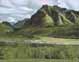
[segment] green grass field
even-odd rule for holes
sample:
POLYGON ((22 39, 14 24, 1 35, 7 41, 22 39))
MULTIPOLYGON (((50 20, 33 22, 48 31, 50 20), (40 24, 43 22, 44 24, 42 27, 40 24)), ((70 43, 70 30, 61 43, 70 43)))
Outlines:
POLYGON ((26 37, 17 36, 19 37, 14 38, 16 37, 3 37, 5 38, 1 37, 0 38, 0 42, 10 42, 14 43, 15 42, 19 43, 22 42, 22 43, 30 41, 29 42, 33 41, 31 42, 34 43, 44 43, 42 44, 46 43, 44 44, 50 44, 55 45, 53 44, 62 45, 79 45, 79 39, 72 39, 58 38, 49 37, 39 36, 33 36, 36 38, 32 38, 30 39, 26 37))
POLYGON ((78 61, 79 57, 79 46, 77 45, 73 45, 75 46, 71 45, 50 45, 46 44, 48 45, 44 44, 43 45, 37 44, 25 44, 21 45, 23 44, 17 44, 11 45, 7 44, 9 45, 3 43, 3 44, 0 45, 0 59, 2 60, 17 59, 22 59, 20 60, 27 59, 61 59, 70 60, 77 59, 78 61))
POLYGON ((14 60, 0 60, 0 62, 79 62, 79 60, 68 60, 60 59, 61 60, 57 59, 59 60, 55 59, 51 59, 53 60, 49 59, 26 59, 28 60, 24 59, 20 60, 22 59, 16 59, 14 60))
POLYGON ((30 29, 26 29, 26 31, 24 32, 21 31, 19 32, 8 33, 0 35, 0 56, 1 62, 79 62, 78 60, 79 58, 79 39, 75 39, 73 35, 72 36, 68 38, 64 38, 60 37, 61 38, 56 38, 52 36, 49 36, 53 34, 51 33, 54 33, 58 35, 62 34, 62 36, 64 32, 68 34, 68 33, 72 33, 74 31, 68 31, 68 32, 66 31, 70 29, 68 28, 65 32, 65 29, 63 29, 63 26, 61 31, 57 26, 56 30, 51 30, 51 28, 42 28, 41 31, 39 27, 36 31, 35 29, 37 28, 33 28, 32 30, 30 29), (28 44, 23 42, 28 40, 32 40, 32 41, 37 43, 35 44, 29 43, 31 44, 28 44), (36 40, 41 40, 37 42, 36 41, 36 40), (10 44, 6 42, 11 42, 10 44), (21 41, 22 43, 22 44, 20 43, 21 41), (39 44, 42 43, 44 44, 39 44))

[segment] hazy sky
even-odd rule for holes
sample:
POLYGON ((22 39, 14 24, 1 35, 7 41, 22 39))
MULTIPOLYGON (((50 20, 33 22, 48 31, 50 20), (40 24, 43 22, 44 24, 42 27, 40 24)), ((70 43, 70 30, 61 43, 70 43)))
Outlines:
POLYGON ((64 7, 70 9, 79 10, 79 0, 0 0, 0 19, 5 20, 12 22, 15 21, 15 23, 17 19, 18 20, 26 18, 31 17, 31 15, 35 13, 41 6, 45 4, 52 5, 58 5, 62 7, 64 7))

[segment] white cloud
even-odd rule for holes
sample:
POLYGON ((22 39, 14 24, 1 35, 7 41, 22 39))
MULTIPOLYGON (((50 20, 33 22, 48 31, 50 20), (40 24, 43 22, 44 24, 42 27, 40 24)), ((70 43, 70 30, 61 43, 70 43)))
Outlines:
POLYGON ((10 21, 11 19, 12 21, 17 20, 22 19, 26 17, 29 18, 27 17, 31 17, 31 15, 35 13, 43 4, 56 5, 60 5, 58 6, 64 7, 70 9, 79 10, 79 2, 78 4, 79 0, 15 0, 17 1, 13 0, 0 0, 0 18, 4 20, 5 18, 5 20, 9 20, 9 19, 10 18, 11 18, 10 21), (13 20, 12 19, 15 19, 13 20))

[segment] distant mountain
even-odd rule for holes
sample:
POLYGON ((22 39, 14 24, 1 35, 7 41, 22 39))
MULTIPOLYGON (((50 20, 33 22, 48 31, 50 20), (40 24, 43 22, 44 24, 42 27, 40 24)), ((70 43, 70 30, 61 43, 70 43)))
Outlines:
POLYGON ((3 22, 1 23, 0 24, 0 31, 1 33, 4 32, 2 33, 7 32, 12 32, 13 30, 13 26, 8 22, 3 22))
POLYGON ((39 9, 31 18, 32 25, 39 26, 50 26, 63 25, 70 25, 79 24, 79 12, 77 11, 72 10, 68 10, 65 8, 61 8, 57 6, 53 6, 43 5, 42 8, 39 9))
POLYGON ((21 21, 20 21, 14 25, 16 29, 17 33, 25 35, 30 35, 28 36, 37 35, 42 35, 56 37, 72 38, 79 38, 79 11, 69 10, 65 8, 63 8, 56 6, 52 6, 44 5, 33 15, 32 16, 30 19, 27 19, 27 18, 21 21))
POLYGON ((26 18, 26 19, 18 21, 18 22, 14 24, 14 28, 17 28, 15 29, 20 28, 29 27, 27 26, 32 24, 30 24, 31 22, 29 18, 26 18))
POLYGON ((7 23, 9 22, 4 22, 0 24, 0 32, 9 32, 14 31, 14 33, 19 34, 31 36, 36 35, 42 35, 55 37, 59 37, 72 38, 79 38, 79 11, 69 10, 65 8, 63 8, 56 6, 52 6, 44 5, 33 15, 32 16, 30 19, 24 18, 26 19, 16 22, 18 23, 13 24, 7 23))
POLYGON ((18 23, 13 24, 9 25, 12 27, 12 25, 14 26, 13 27, 17 29, 18 28, 24 28, 25 26, 25 28, 29 26, 34 26, 38 27, 38 26, 42 27, 51 26, 55 26, 68 25, 74 25, 79 24, 79 11, 69 10, 65 8, 63 8, 56 6, 52 6, 44 5, 33 15, 31 15, 33 16, 29 19, 26 18, 26 19, 16 22, 18 23))
POLYGON ((15 27, 19 28, 23 26, 23 27, 26 26, 30 25, 35 26, 42 26, 40 27, 45 26, 54 26, 67 25, 72 25, 79 24, 79 11, 69 10, 65 8, 63 8, 56 6, 52 6, 44 5, 33 15, 32 15, 31 19, 27 19, 27 18, 23 20, 16 23, 15 26, 15 27))

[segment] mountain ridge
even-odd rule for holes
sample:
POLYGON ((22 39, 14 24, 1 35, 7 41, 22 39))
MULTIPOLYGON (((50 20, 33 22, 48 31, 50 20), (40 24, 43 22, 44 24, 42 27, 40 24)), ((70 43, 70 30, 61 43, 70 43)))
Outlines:
POLYGON ((41 35, 55 37, 62 37, 67 38, 65 37, 70 38, 79 38, 79 33, 78 35, 79 31, 79 11, 69 10, 68 10, 65 8, 61 8, 57 6, 52 6, 44 5, 33 15, 32 16, 30 19, 25 18, 25 19, 20 21, 15 24, 14 23, 12 34, 15 33, 13 34, 17 34, 25 36, 32 37, 34 35, 41 35))
POLYGON ((21 28, 26 27, 30 25, 31 26, 37 26, 38 28, 38 26, 42 27, 49 26, 57 26, 66 25, 70 25, 79 24, 79 11, 69 10, 65 8, 62 8, 58 6, 53 6, 43 5, 36 13, 32 15, 32 17, 27 19, 26 17, 24 20, 18 21, 18 22, 14 24, 14 28, 21 28))
MULTIPOLYGON (((45 17, 47 14, 52 19, 52 21, 54 23, 54 25, 66 25, 66 24, 69 25, 70 24, 73 25, 73 24, 77 24, 78 23, 79 24, 79 20, 78 19, 79 18, 79 12, 78 11, 74 11, 74 10, 68 10, 66 8, 61 8, 57 6, 48 6, 48 5, 43 5, 42 8, 39 9, 36 14, 32 15, 31 19, 33 24, 37 24, 38 21, 41 19, 43 20, 43 17, 45 17), (36 23, 34 23, 34 21, 37 21, 36 23)), ((49 20, 48 21, 49 21, 49 20)), ((41 24, 41 23, 40 23, 41 24)), ((39 24, 38 25, 39 25, 39 24)))

